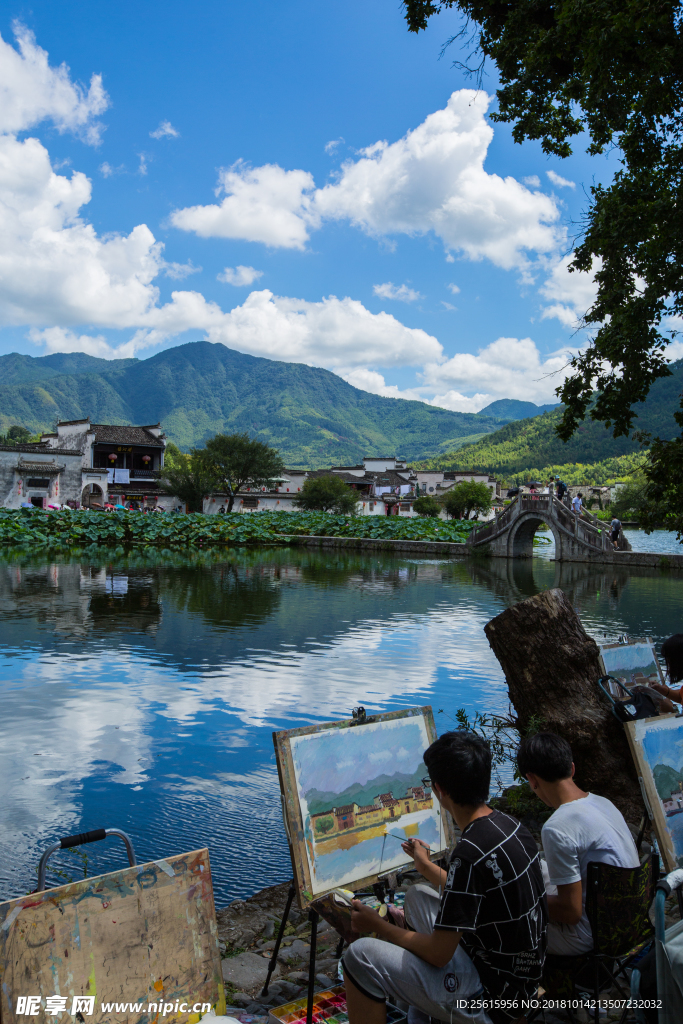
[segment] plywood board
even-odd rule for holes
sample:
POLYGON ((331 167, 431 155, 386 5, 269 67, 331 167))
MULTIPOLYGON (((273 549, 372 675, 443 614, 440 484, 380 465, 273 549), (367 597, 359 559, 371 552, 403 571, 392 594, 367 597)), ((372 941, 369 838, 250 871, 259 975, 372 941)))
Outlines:
POLYGON ((200 1019, 198 1004, 211 1004, 217 1015, 224 1012, 225 1002, 208 850, 204 849, 95 877, 0 904, 0 1019, 3 1024, 25 1024, 30 1020, 38 1023, 73 1024, 73 997, 95 997, 92 1013, 82 1008, 80 1020, 89 1024, 112 1019, 119 1024, 151 1024, 158 1019, 166 1024, 192 1024, 200 1019), (40 996, 40 1014, 30 1017, 18 1013, 19 997, 40 996), (46 1016, 46 999, 66 998, 65 1010, 46 1016), (140 1004, 138 1009, 102 1009, 105 1003, 140 1004), (157 1009, 163 1004, 173 1004, 170 1012, 157 1009))
POLYGON ((650 810, 659 847, 667 872, 683 867, 683 719, 671 714, 626 723, 625 728, 639 778, 650 810))
POLYGON ((437 738, 431 707, 426 706, 370 716, 362 725, 350 719, 273 733, 282 793, 283 810, 299 901, 301 907, 336 887, 356 889, 374 882, 377 878, 413 862, 401 848, 401 839, 420 838, 431 846, 432 856, 438 856, 454 844, 452 821, 440 808, 429 787, 421 782, 427 775, 422 753, 437 738))

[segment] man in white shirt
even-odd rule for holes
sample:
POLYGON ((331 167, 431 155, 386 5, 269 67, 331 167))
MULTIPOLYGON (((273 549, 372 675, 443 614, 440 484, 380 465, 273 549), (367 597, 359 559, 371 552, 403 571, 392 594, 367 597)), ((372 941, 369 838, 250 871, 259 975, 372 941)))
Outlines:
POLYGON ((572 500, 572 510, 577 514, 581 514, 582 510, 582 493, 579 492, 572 500))
POLYGON ((632 835, 622 814, 611 801, 580 789, 573 781, 574 771, 571 748, 567 741, 554 733, 544 732, 528 737, 520 745, 517 762, 520 775, 526 777, 537 796, 555 811, 543 826, 541 835, 545 861, 544 874, 548 906, 547 953, 558 955, 577 955, 591 949, 593 945, 591 929, 585 910, 587 865, 592 861, 630 868, 638 867, 640 862, 632 835))

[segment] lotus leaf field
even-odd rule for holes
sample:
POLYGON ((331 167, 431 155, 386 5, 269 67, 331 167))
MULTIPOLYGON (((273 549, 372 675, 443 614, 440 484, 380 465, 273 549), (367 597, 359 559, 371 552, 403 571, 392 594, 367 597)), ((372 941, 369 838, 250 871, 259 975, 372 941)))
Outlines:
POLYGON ((120 548, 149 547, 172 549, 202 548, 212 545, 228 546, 289 543, 292 536, 303 535, 367 538, 390 540, 418 540, 464 542, 475 525, 473 521, 450 521, 392 516, 346 516, 320 512, 265 512, 216 515, 168 513, 107 512, 28 509, 14 510, 0 510, 0 547, 22 548, 28 550, 116 547, 120 548))

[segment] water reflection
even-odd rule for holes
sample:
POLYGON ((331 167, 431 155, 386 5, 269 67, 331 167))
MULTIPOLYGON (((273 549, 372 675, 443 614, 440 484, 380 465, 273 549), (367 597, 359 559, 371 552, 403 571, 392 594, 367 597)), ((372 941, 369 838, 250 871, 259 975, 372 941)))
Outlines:
MULTIPOLYGON (((288 856, 283 836, 271 730, 347 715, 356 703, 375 710, 431 702, 442 730, 457 707, 503 711, 507 705, 505 682, 483 634, 484 623, 507 606, 548 587, 562 586, 593 636, 650 635, 658 640, 681 629, 678 577, 654 571, 525 560, 435 561, 270 548, 262 551, 208 552, 192 557, 163 553, 86 561, 66 557, 47 564, 15 557, 0 563, 0 681, 3 713, 0 723, 0 896, 30 890, 39 853, 57 836, 100 826, 119 826, 132 833, 140 858, 148 859, 209 845, 219 903, 288 877, 288 856)), ((119 848, 91 847, 92 871, 106 870, 120 863, 119 848)))

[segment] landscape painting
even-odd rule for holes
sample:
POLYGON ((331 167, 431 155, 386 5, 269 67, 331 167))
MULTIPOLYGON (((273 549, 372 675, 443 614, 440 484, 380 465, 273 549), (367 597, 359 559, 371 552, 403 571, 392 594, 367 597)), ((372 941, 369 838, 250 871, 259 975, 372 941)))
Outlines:
POLYGON ((639 776, 642 780, 652 813, 659 846, 668 872, 683 866, 683 719, 671 715, 631 722, 626 725, 627 733, 639 776))
POLYGON ((346 720, 275 735, 289 833, 296 873, 301 876, 301 887, 312 899, 336 887, 355 888, 412 862, 400 845, 408 838, 419 838, 429 845, 434 855, 450 846, 452 837, 429 784, 423 753, 436 736, 430 707, 378 715, 361 725, 346 720))
MULTIPOLYGON (((647 639, 626 644, 609 644, 600 646, 600 656, 605 674, 613 675, 628 688, 638 685, 651 685, 663 681, 660 667, 656 657, 652 642, 647 639)), ((616 697, 625 698, 623 691, 616 692, 619 688, 610 682, 610 689, 616 697)))

